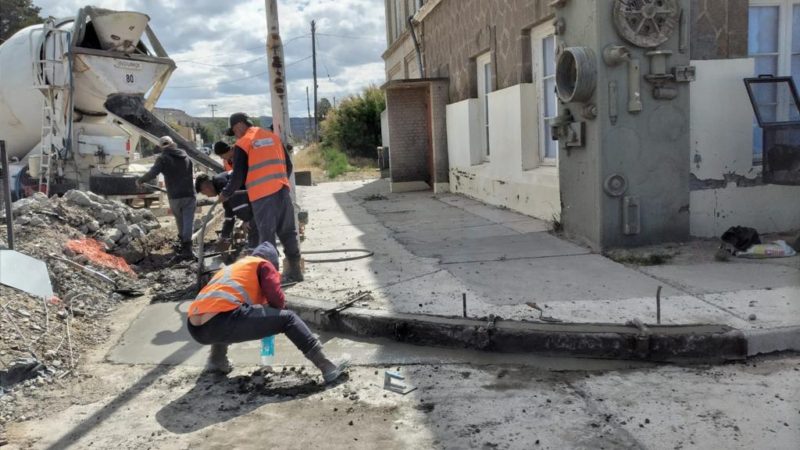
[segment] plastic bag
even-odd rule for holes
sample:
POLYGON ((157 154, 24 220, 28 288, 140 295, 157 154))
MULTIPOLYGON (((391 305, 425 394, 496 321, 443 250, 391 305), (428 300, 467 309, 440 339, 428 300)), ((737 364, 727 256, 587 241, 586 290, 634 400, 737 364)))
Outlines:
POLYGON ((772 258, 782 258, 795 256, 797 253, 786 241, 780 240, 771 243, 754 245, 750 247, 747 251, 738 253, 737 256, 743 258, 755 259, 772 258))

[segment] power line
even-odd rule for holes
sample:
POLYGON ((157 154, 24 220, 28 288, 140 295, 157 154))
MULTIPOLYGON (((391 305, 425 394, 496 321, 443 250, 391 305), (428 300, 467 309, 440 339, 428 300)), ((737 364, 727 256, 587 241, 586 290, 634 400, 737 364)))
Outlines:
POLYGON ((249 76, 232 80, 229 80, 215 83, 211 83, 202 85, 186 86, 170 86, 171 89, 188 89, 208 87, 215 87, 220 85, 224 85, 238 82, 266 75, 269 73, 266 71, 249 76))
MULTIPOLYGON (((181 60, 176 60, 173 62, 180 63, 197 63, 203 65, 208 65, 201 63, 209 58, 215 56, 230 55, 232 51, 222 52, 201 55, 197 58, 181 60)), ((300 39, 306 38, 310 38, 310 34, 304 34, 302 35, 294 36, 283 43, 284 47, 289 44, 300 39)), ((266 46, 266 42, 260 45, 246 48, 239 50, 250 51, 260 49, 264 49, 266 46)), ((220 67, 224 66, 235 65, 233 64, 226 64, 224 65, 220 65, 220 67)))
POLYGON ((245 62, 238 63, 224 64, 211 64, 203 63, 198 61, 191 64, 199 65, 207 67, 220 68, 240 66, 251 64, 251 63, 263 60, 265 59, 265 56, 261 56, 245 62))
POLYGON ((346 39, 361 40, 368 41, 383 42, 384 39, 377 38, 373 38, 361 36, 345 35, 336 34, 322 33, 317 33, 317 35, 321 36, 341 38, 346 39))
MULTIPOLYGON (((188 89, 208 87, 229 84, 258 77, 261 76, 266 75, 270 72, 266 71, 267 72, 262 72, 249 76, 232 80, 223 81, 211 84, 202 85, 184 86, 169 86, 169 88, 176 89, 188 89)), ((308 60, 312 58, 312 56, 308 56, 299 60, 298 60, 286 65, 287 68, 300 63, 308 60)))

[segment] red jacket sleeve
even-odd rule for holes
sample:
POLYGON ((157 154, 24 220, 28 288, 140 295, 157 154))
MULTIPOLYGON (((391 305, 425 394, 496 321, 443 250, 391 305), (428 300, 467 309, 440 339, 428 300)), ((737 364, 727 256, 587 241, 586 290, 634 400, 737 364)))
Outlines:
POLYGON ((258 277, 262 293, 271 307, 278 309, 285 309, 285 296, 281 288, 281 276, 271 263, 264 261, 258 266, 258 277))

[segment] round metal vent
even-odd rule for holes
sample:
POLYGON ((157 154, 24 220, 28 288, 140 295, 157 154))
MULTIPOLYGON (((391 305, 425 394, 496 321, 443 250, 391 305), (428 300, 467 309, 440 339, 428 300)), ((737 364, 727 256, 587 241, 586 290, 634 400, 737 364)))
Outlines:
POLYGON ((613 8, 613 16, 615 25, 618 32, 625 40, 637 46, 645 48, 654 48, 669 40, 679 24, 681 11, 678 0, 615 0, 613 8))
POLYGON ((615 174, 610 176, 605 180, 604 185, 604 190, 606 194, 612 197, 619 197, 625 194, 628 188, 627 179, 623 175, 615 174))
POLYGON ((592 49, 585 47, 570 47, 564 49, 559 56, 556 65, 556 83, 558 96, 564 103, 577 102, 585 102, 591 99, 597 83, 597 77, 596 56, 592 49))

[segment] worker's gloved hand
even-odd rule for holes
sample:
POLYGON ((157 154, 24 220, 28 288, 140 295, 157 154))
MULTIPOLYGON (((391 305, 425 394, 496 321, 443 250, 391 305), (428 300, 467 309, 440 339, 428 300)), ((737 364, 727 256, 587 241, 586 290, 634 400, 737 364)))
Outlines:
POLYGON ((227 201, 229 198, 224 195, 221 193, 220 193, 217 198, 217 202, 219 203, 223 203, 227 201))
POLYGON ((250 222, 243 222, 241 226, 244 231, 248 233, 250 232, 251 228, 250 222))

